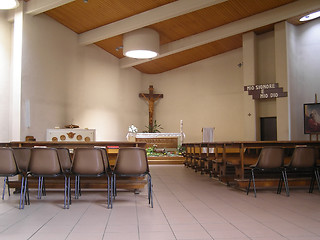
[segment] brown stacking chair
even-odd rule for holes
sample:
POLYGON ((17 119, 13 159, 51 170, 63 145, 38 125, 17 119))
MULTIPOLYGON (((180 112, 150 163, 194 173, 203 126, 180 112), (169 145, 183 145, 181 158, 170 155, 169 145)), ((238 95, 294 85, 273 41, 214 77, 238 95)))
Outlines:
POLYGON ((24 200, 25 194, 24 194, 26 186, 26 182, 23 173, 22 175, 17 165, 15 157, 12 148, 0 148, 0 176, 5 178, 4 179, 4 186, 3 190, 2 199, 4 199, 4 197, 6 185, 8 185, 8 193, 10 197, 10 192, 9 183, 8 181, 9 177, 15 176, 19 174, 22 176, 21 185, 20 200, 19 209, 23 209, 24 207, 24 200))
POLYGON ((251 174, 249 180, 247 191, 247 195, 249 194, 251 179, 253 183, 254 193, 255 198, 256 196, 255 176, 254 172, 259 172, 265 174, 270 174, 281 173, 277 192, 279 195, 280 191, 280 187, 283 181, 285 184, 286 191, 288 196, 289 192, 288 191, 287 181, 285 175, 283 167, 284 161, 284 150, 283 148, 275 147, 266 147, 261 150, 261 151, 257 161, 255 165, 250 166, 251 170, 251 174))
POLYGON ((148 197, 149 203, 153 208, 152 186, 152 182, 148 164, 147 155, 145 149, 136 147, 126 147, 124 148, 119 148, 119 150, 115 166, 113 170, 114 178, 113 182, 115 183, 113 187, 114 191, 113 193, 115 198, 116 194, 116 177, 121 176, 138 177, 148 175, 148 197))
MULTIPOLYGON (((57 149, 53 148, 33 148, 31 152, 31 157, 29 165, 29 175, 36 177, 53 177, 64 176, 65 180, 64 193, 64 208, 69 208, 69 197, 70 191, 68 188, 68 182, 70 181, 70 177, 63 173, 59 159, 58 153, 57 149)), ((39 183, 38 193, 42 191, 39 183)))
MULTIPOLYGON (((27 180, 28 168, 31 156, 31 148, 23 147, 19 148, 12 148, 16 161, 18 168, 25 181, 25 186, 24 190, 25 190, 27 194, 25 199, 23 201, 27 200, 26 201, 27 205, 29 205, 30 204, 29 195, 28 185, 27 180)), ((22 207, 23 205, 24 207, 24 202, 23 203, 22 207)))
MULTIPOLYGON (((63 173, 69 177, 71 176, 71 167, 72 163, 70 154, 69 149, 65 148, 56 148, 58 153, 59 160, 61 167, 63 173)), ((39 184, 38 199, 41 199, 42 195, 45 196, 46 194, 45 181, 44 177, 39 177, 39 184)), ((68 178, 68 182, 67 184, 69 190, 70 188, 70 178, 68 178)), ((68 197, 71 204, 71 199, 69 195, 68 197)))
POLYGON ((71 200, 70 189, 71 191, 70 184, 70 178, 72 174, 71 172, 72 162, 70 154, 69 149, 65 148, 57 148, 57 150, 61 167, 62 171, 68 178, 67 186, 68 190, 68 196, 69 202, 71 205, 71 200))
MULTIPOLYGON (((299 177, 303 177, 307 176, 312 178, 311 179, 309 190, 309 193, 312 193, 315 181, 317 181, 318 187, 320 192, 319 178, 319 174, 318 169, 316 165, 316 153, 315 148, 311 147, 303 146, 297 146, 294 151, 289 164, 284 166, 285 173, 286 177, 286 179, 288 179, 287 174, 294 175, 299 175, 299 177)), ((288 190, 288 195, 289 193, 289 188, 288 190)), ((280 190, 281 192, 281 187, 280 190)))
POLYGON ((76 176, 75 189, 75 198, 78 199, 80 190, 80 177, 102 177, 107 176, 108 186, 107 185, 108 195, 108 209, 110 206, 112 207, 111 199, 112 185, 110 182, 111 171, 107 157, 106 150, 101 148, 78 148, 74 150, 74 153, 72 167, 72 171, 71 169, 72 174, 76 176))

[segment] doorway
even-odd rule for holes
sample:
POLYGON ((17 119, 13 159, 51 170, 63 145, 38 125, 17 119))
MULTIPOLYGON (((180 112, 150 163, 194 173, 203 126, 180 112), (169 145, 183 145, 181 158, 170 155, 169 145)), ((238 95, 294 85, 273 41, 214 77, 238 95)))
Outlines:
POLYGON ((263 117, 265 118, 260 118, 260 131, 261 141, 276 141, 277 139, 277 121, 276 117, 263 117))

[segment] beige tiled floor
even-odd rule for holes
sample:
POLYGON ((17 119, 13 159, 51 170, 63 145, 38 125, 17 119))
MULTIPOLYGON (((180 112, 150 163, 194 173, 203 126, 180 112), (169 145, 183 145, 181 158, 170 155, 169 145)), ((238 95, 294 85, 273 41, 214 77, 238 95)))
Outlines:
POLYGON ((243 191, 228 187, 206 176, 201 175, 183 166, 151 166, 154 189, 154 209, 148 206, 146 190, 139 194, 135 194, 131 192, 119 192, 112 210, 106 208, 106 192, 84 192, 79 200, 74 200, 69 210, 63 210, 63 193, 51 191, 41 200, 37 200, 35 191, 31 192, 31 205, 22 210, 18 209, 19 196, 15 194, 10 197, 6 196, 4 201, 0 200, 0 239, 9 239, 54 240, 65 239, 116 240, 120 239, 133 240, 200 239, 228 239, 277 240, 289 239, 294 240, 311 240, 320 239, 320 195, 317 188, 313 194, 307 193, 307 189, 295 189, 291 191, 291 196, 277 195, 273 189, 267 190, 258 190, 256 199, 251 192, 248 197, 243 191))

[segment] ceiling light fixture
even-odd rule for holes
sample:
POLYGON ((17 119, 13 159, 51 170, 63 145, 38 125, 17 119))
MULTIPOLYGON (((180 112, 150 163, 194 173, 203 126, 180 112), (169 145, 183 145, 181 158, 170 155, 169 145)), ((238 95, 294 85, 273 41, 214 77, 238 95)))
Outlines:
POLYGON ((144 28, 136 30, 126 33, 123 36, 123 55, 131 58, 142 59, 149 59, 158 56, 160 47, 159 33, 152 29, 148 28, 144 28))
POLYGON ((1 0, 0 3, 0 9, 2 10, 6 10, 15 8, 19 6, 19 4, 18 0, 1 0))
POLYGON ((305 17, 300 18, 299 22, 300 21, 309 21, 317 18, 320 17, 320 11, 316 11, 318 12, 314 12, 310 14, 303 16, 305 17))

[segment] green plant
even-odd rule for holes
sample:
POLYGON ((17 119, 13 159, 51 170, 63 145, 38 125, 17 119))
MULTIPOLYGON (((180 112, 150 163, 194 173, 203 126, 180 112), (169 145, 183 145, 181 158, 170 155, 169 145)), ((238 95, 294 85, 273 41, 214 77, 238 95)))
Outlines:
POLYGON ((142 132, 146 133, 160 133, 163 128, 162 129, 161 124, 157 124, 156 120, 155 120, 153 125, 145 126, 147 129, 148 130, 142 132))
POLYGON ((177 149, 178 154, 180 155, 184 155, 185 151, 186 151, 184 146, 180 145, 179 145, 177 149))

